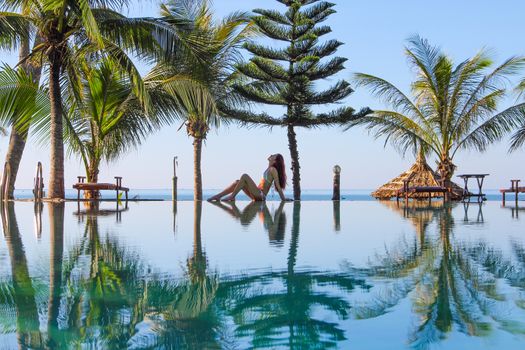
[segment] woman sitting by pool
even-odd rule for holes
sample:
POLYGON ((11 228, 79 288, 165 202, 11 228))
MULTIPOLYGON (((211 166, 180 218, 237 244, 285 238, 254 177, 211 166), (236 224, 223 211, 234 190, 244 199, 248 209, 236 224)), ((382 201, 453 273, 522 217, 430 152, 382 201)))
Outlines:
POLYGON ((274 154, 268 157, 269 164, 262 177, 261 181, 258 186, 249 175, 244 174, 223 191, 209 198, 208 201, 218 201, 224 196, 230 194, 230 195, 221 200, 228 201, 234 201, 237 194, 242 190, 253 201, 265 201, 267 195, 273 182, 282 201, 290 200, 285 197, 283 191, 286 185, 286 178, 284 160, 282 154, 274 154))

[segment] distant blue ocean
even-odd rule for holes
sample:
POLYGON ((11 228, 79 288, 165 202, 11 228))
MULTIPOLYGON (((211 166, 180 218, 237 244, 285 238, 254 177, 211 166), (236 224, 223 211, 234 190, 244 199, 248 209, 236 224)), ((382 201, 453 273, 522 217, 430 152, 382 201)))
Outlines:
MULTIPOLYGON (((129 193, 129 199, 142 200, 171 200, 171 189, 132 189, 129 193)), ((341 191, 342 200, 353 201, 370 201, 375 199, 369 194, 374 190, 358 190, 346 189, 341 191)), ((302 200, 307 201, 322 201, 331 200, 332 194, 332 190, 302 190, 302 200)), ((193 200, 193 190, 189 189, 179 189, 178 194, 178 200, 187 201, 193 200)), ((15 190, 15 198, 20 199, 28 199, 33 198, 32 190, 22 189, 20 190, 15 190)), ((501 195, 498 190, 486 190, 487 199, 491 201, 501 201, 501 195)), ((114 199, 116 194, 112 191, 101 191, 102 199, 114 199)), ((205 199, 220 191, 216 189, 203 190, 203 195, 205 199)), ((276 201, 280 199, 276 191, 270 191, 267 200, 272 201, 276 201)), ((71 199, 76 199, 77 194, 76 190, 66 190, 66 198, 71 199)), ((238 200, 248 200, 247 196, 243 194, 238 194, 238 200)), ((287 191, 285 196, 292 198, 292 193, 287 191)), ((507 194, 507 200, 511 200, 512 195, 507 194)), ((520 195, 520 199, 525 199, 525 196, 520 195)))

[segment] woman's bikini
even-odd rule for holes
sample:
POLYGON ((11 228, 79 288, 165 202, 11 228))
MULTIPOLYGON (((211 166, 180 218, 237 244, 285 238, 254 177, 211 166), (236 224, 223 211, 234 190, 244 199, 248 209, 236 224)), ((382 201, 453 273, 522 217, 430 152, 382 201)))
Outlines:
POLYGON ((263 174, 263 176, 258 186, 259 190, 260 190, 261 196, 264 200, 266 196, 266 194, 265 196, 264 191, 266 183, 268 183, 270 187, 271 186, 272 178, 272 176, 270 172, 270 168, 267 168, 263 174))

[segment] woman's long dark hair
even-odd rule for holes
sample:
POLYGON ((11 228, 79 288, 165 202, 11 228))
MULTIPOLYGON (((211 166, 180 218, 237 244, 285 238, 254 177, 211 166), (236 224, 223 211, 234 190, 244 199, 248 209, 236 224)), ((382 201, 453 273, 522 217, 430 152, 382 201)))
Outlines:
POLYGON ((273 165, 276 169, 278 173, 279 183, 281 188, 284 190, 286 186, 286 182, 287 178, 286 176, 284 159, 282 155, 280 154, 276 154, 276 157, 274 165, 273 165))

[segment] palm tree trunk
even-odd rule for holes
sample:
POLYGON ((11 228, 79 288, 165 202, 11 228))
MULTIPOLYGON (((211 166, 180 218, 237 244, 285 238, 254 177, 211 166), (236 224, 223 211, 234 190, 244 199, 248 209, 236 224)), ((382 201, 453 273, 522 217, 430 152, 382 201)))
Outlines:
MULTIPOLYGON (((92 183, 97 183, 98 181, 99 168, 100 160, 96 159, 91 159, 88 167, 86 171, 87 182, 92 183)), ((85 191, 85 194, 86 198, 94 199, 99 197, 100 193, 99 191, 95 190, 91 191, 85 191)))
POLYGON ((15 184, 19 167, 25 147, 27 138, 28 130, 23 131, 19 130, 16 125, 13 125, 11 129, 9 143, 6 155, 5 161, 10 167, 11 172, 8 181, 8 198, 13 199, 14 195, 15 184))
MULTIPOLYGON (((8 188, 8 198, 13 199, 14 195, 15 184, 19 167, 25 147, 28 133, 28 130, 18 130, 21 129, 14 124, 11 129, 10 138, 5 160, 5 161, 10 167, 11 172, 10 173, 8 188)), ((42 65, 38 64, 34 64, 30 62, 24 62, 21 66, 24 71, 27 75, 31 74, 34 82, 37 83, 40 81, 42 65)), ((21 40, 19 52, 19 61, 25 60, 29 54, 29 39, 25 38, 21 40)), ((39 44, 41 40, 37 37, 34 44, 35 46, 39 44)))
POLYGON ((443 186, 449 189, 452 185, 451 179, 454 173, 456 167, 453 163, 448 154, 447 154, 440 156, 440 161, 437 168, 443 182, 443 186))
POLYGON ((292 172, 292 178, 293 186, 294 200, 301 200, 300 175, 300 171, 299 156, 297 146, 296 134, 292 125, 288 125, 288 140, 292 166, 291 168, 292 172))
POLYGON ((49 198, 56 199, 63 199, 65 195, 64 186, 64 156, 63 133, 63 117, 62 100, 60 86, 60 75, 62 60, 62 56, 61 52, 55 49, 49 55, 50 68, 49 79, 49 90, 51 106, 51 143, 50 168, 51 168, 49 184, 49 198))
POLYGON ((202 180, 201 165, 202 143, 202 138, 195 137, 193 142, 194 150, 194 200, 198 201, 202 200, 202 180))

